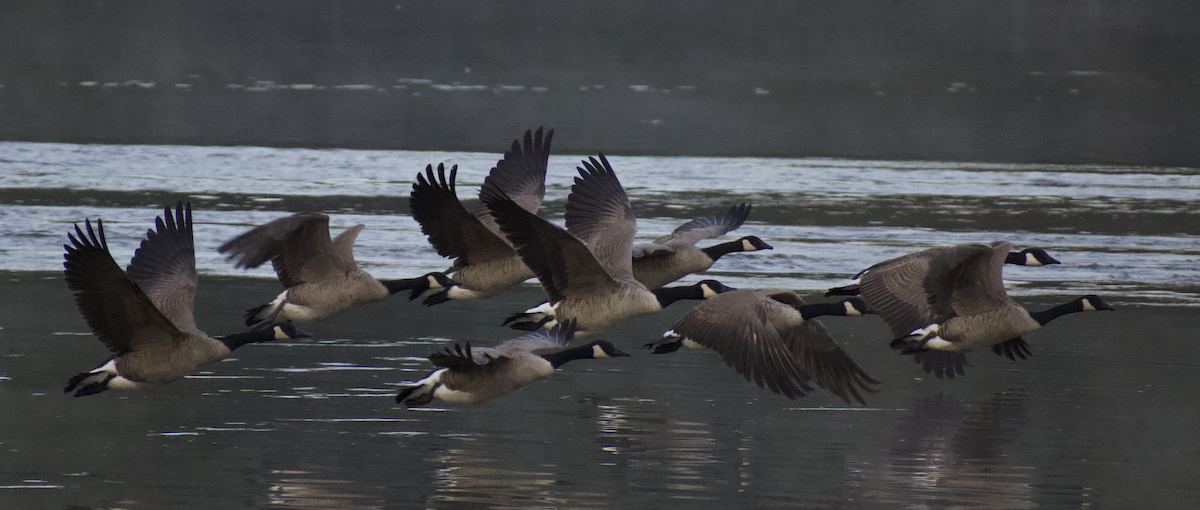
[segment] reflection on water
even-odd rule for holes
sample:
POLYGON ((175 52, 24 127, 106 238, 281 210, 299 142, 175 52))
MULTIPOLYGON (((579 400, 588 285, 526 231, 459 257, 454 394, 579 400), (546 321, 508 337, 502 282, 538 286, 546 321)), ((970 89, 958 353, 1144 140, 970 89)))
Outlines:
POLYGON ((385 502, 376 496, 357 494, 348 491, 356 490, 356 483, 349 480, 319 478, 319 474, 308 471, 296 470, 272 470, 270 475, 279 477, 277 482, 270 486, 268 493, 268 501, 271 506, 298 509, 332 509, 377 510, 385 507, 385 502))
POLYGON ((1024 391, 999 393, 973 410, 951 396, 940 394, 918 401, 911 413, 899 419, 889 452, 889 466, 873 496, 891 502, 912 501, 910 492, 905 499, 891 498, 895 486, 902 485, 913 489, 918 497, 931 505, 966 506, 984 508, 1032 508, 1038 506, 1032 499, 1032 485, 1037 481, 1034 466, 1014 465, 1003 458, 1007 456, 1005 446, 1024 426, 1024 391))
POLYGON ((448 450, 425 461, 432 466, 433 482, 436 491, 428 500, 429 505, 438 508, 549 508, 559 507, 582 508, 602 508, 606 506, 602 500, 603 493, 587 491, 576 494, 569 490, 565 492, 554 488, 559 481, 555 471, 526 471, 506 468, 504 463, 469 449, 457 448, 448 450))
POLYGON ((672 419, 664 419, 656 414, 647 415, 645 408, 623 404, 597 405, 598 442, 602 451, 613 455, 604 465, 615 466, 627 473, 631 485, 649 489, 658 488, 679 492, 672 497, 690 499, 714 499, 713 490, 726 483, 722 477, 719 481, 712 476, 710 470, 725 463, 718 451, 718 441, 713 435, 709 424, 698 422, 683 422, 672 419))

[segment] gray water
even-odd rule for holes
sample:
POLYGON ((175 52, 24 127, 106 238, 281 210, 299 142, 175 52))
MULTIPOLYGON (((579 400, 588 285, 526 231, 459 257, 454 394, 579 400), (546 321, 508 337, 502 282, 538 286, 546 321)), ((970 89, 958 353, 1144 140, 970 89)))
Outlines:
MULTIPOLYGON (((89 332, 61 278, 62 246, 73 223, 102 217, 115 260, 124 265, 165 204, 193 202, 198 269, 197 324, 212 335, 239 331, 242 312, 280 291, 269 269, 238 271, 216 254, 216 246, 252 226, 299 210, 327 211, 335 230, 366 223, 355 249, 360 265, 380 278, 408 277, 447 267, 408 215, 407 196, 415 175, 429 163, 459 164, 459 196, 469 200, 499 154, 476 153, 0 143, 0 406, 0 508, 514 508, 541 507, 622 508, 883 508, 1186 507, 1200 500, 1195 374, 1200 362, 1195 346, 1200 288, 1197 169, 801 159, 609 157, 638 212, 639 238, 651 239, 696 216, 714 214, 742 201, 755 204, 749 221, 733 234, 762 236, 775 250, 724 257, 708 275, 738 288, 792 287, 811 301, 874 262, 931 246, 1000 240, 1047 248, 1063 265, 1037 268, 1005 267, 1005 279, 1018 302, 1034 310, 1079 294, 1098 293, 1119 311, 1069 316, 1028 337, 1035 356, 1019 362, 973 352, 966 377, 937 381, 885 346, 890 332, 877 318, 829 318, 825 325, 866 371, 884 383, 866 407, 850 406, 822 391, 794 401, 753 386, 705 350, 654 356, 640 349, 689 310, 689 304, 619 322, 604 334, 633 357, 570 363, 551 377, 488 404, 404 410, 392 401, 398 385, 430 371, 426 355, 453 341, 491 344, 515 336, 500 320, 544 298, 535 282, 500 297, 427 308, 398 297, 305 327, 313 339, 252 346, 160 391, 69 398, 58 391, 69 376, 98 365, 108 354, 89 332)), ((544 215, 558 224, 580 154, 551 157, 544 215)))

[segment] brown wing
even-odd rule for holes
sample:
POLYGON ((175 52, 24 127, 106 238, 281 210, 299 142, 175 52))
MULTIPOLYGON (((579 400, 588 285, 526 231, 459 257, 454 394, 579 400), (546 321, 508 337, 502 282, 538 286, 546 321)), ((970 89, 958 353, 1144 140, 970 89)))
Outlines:
POLYGON ((759 298, 752 290, 739 290, 722 293, 704 301, 672 326, 675 332, 719 353, 725 363, 751 382, 792 399, 800 398, 814 390, 806 383, 811 380, 770 321, 770 315, 783 312, 781 304, 759 298))
POLYGON ((347 266, 351 269, 357 269, 358 267, 353 254, 353 247, 357 237, 361 231, 366 227, 362 224, 358 224, 345 230, 332 240, 335 255, 347 266))
POLYGON ((173 215, 168 207, 161 218, 156 218, 156 229, 147 231, 147 237, 141 243, 127 268, 127 276, 136 283, 157 309, 179 329, 184 331, 199 332, 195 324, 193 308, 198 279, 195 265, 192 216, 190 204, 179 202, 173 215))
POLYGON ((962 261, 974 256, 990 256, 992 249, 984 245, 965 245, 961 246, 933 248, 882 262, 860 273, 859 291, 869 306, 877 311, 889 326, 895 338, 906 335, 915 329, 953 317, 957 315, 952 306, 953 288, 951 273, 962 261))
POLYGON ((636 232, 636 220, 627 195, 605 157, 601 154, 598 162, 595 157, 583 162, 584 167, 578 169, 581 175, 577 177, 567 201, 565 215, 567 231, 582 240, 613 279, 619 281, 636 282, 632 273, 632 254, 633 239, 636 232))
POLYGON ((255 228, 227 242, 218 248, 219 252, 228 254, 228 259, 236 261, 236 267, 256 267, 270 260, 283 286, 290 288, 303 283, 325 280, 342 275, 353 269, 337 254, 329 234, 329 217, 321 213, 300 213, 275 220, 255 228))
POLYGON ((956 315, 966 317, 984 314, 1008 306, 1017 306, 1008 296, 1003 284, 1002 274, 1003 266, 1011 247, 1011 243, 1001 242, 993 245, 990 253, 981 251, 956 266, 947 279, 952 290, 949 306, 956 315))
POLYGON ((490 208, 502 231, 515 246, 522 260, 539 279, 551 302, 556 302, 570 295, 578 296, 611 292, 619 287, 584 243, 569 232, 525 210, 498 190, 490 188, 481 191, 480 198, 490 208))
POLYGON ((465 374, 475 372, 496 372, 512 361, 511 359, 492 348, 472 348, 469 342, 464 347, 455 342, 453 351, 448 347, 442 352, 436 352, 427 357, 435 366, 452 369, 450 370, 465 374))
MULTIPOLYGON (((484 185, 499 189, 525 210, 536 214, 544 198, 545 190, 545 181, 553 130, 548 130, 543 137, 543 129, 539 127, 535 133, 525 131, 523 147, 517 140, 492 169, 484 180, 484 185)), ((495 233, 500 234, 499 229, 486 206, 481 203, 475 214, 479 221, 495 233)))
POLYGON ((491 230, 463 206, 456 196, 455 185, 457 166, 451 167, 449 179, 446 175, 444 165, 439 164, 436 177, 430 164, 423 175, 419 173, 410 196, 410 210, 413 217, 420 225, 432 246, 440 255, 456 259, 455 266, 464 266, 513 256, 514 251, 508 241, 497 231, 491 230))
POLYGON ((138 285, 127 277, 110 255, 104 235, 102 222, 98 222, 98 233, 92 229, 90 221, 85 221, 87 235, 76 225, 74 235, 69 235, 71 245, 65 245, 64 266, 67 285, 74 293, 77 306, 91 329, 111 351, 120 354, 139 349, 171 346, 181 335, 179 329, 159 311, 138 285))
POLYGON ((879 381, 872 378, 856 364, 852 358, 838 345, 823 324, 818 319, 811 319, 801 324, 789 328, 782 333, 782 337, 792 354, 800 363, 803 369, 817 385, 838 396, 849 404, 852 399, 863 405, 867 405, 859 390, 875 394, 879 381))
POLYGON ((674 242, 680 242, 693 245, 702 240, 719 236, 738 228, 743 224, 751 210, 751 204, 743 203, 731 207, 725 214, 693 219, 677 228, 670 234, 656 239, 652 244, 663 245, 674 242))

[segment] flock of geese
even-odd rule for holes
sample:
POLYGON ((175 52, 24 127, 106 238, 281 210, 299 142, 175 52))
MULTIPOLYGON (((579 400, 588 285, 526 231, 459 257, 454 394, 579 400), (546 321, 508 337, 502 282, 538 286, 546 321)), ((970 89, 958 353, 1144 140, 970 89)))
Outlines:
POLYGON ((66 280, 90 329, 115 355, 98 368, 72 377, 64 391, 81 397, 110 389, 155 388, 176 381, 250 343, 309 336, 292 323, 324 319, 403 291, 431 306, 452 300, 492 298, 536 276, 548 296, 546 302, 509 317, 505 324, 528 333, 490 348, 456 343, 428 357, 437 369, 421 380, 406 384, 395 399, 409 407, 442 401, 481 403, 505 395, 575 359, 629 356, 607 340, 598 340, 568 349, 573 338, 593 334, 624 317, 658 311, 681 299, 703 300, 647 349, 666 354, 684 346, 709 348, 749 381, 794 400, 821 387, 848 402, 866 404, 863 394, 876 392, 878 384, 841 349, 817 316, 879 315, 895 337, 890 346, 913 358, 937 378, 962 376, 966 352, 987 347, 1014 360, 1031 352, 1021 336, 1066 313, 1114 309, 1092 294, 1043 311, 1029 312, 1008 297, 1001 277, 1004 263, 1031 266, 1060 263, 1040 248, 1013 251, 1010 242, 932 248, 879 263, 854 276, 852 285, 831 289, 825 296, 839 296, 839 301, 807 304, 793 291, 734 289, 712 279, 685 286, 665 286, 687 275, 705 271, 726 254, 773 248, 753 235, 699 249, 696 243, 738 229, 750 214, 750 204, 733 205, 725 214, 695 219, 650 243, 634 244, 636 221, 628 196, 604 155, 583 161, 566 203, 565 228, 539 217, 553 132, 539 129, 514 142, 483 182, 475 211, 459 202, 455 188, 457 167, 429 166, 417 176, 410 198, 411 213, 437 253, 454 260, 450 269, 407 279, 378 280, 359 268, 352 255, 360 224, 331 239, 327 214, 299 213, 258 226, 218 247, 239 268, 253 268, 270 261, 285 290, 270 302, 247 311, 245 332, 214 338, 196 328, 192 307, 197 285, 190 203, 167 208, 140 244, 126 270, 121 269, 108 251, 102 220, 75 225, 64 254, 66 280))

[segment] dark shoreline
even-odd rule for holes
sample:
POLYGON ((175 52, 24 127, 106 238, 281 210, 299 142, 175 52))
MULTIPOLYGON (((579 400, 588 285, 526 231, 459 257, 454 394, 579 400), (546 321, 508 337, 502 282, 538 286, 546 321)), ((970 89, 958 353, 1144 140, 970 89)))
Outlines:
POLYGON ((1200 94, 1200 29, 1192 22, 1200 4, 1179 1, 1137 5, 1107 1, 1082 3, 973 0, 961 2, 684 2, 467 2, 437 3, 269 1, 200 3, 172 1, 72 2, 50 0, 13 6, 0 24, 0 100, 0 141, 494 151, 496 140, 541 124, 559 129, 555 150, 589 154, 863 158, 867 159, 1200 166, 1200 94))

